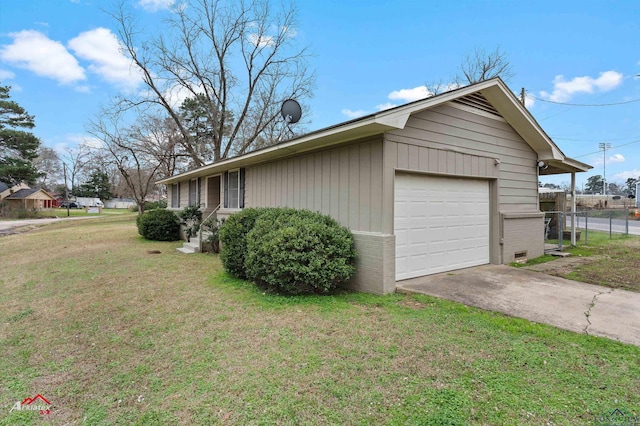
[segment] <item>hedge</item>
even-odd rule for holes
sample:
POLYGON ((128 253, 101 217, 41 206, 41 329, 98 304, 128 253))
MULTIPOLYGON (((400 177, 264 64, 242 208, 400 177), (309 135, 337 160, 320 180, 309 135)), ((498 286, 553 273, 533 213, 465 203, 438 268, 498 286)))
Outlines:
POLYGON ((269 209, 260 214, 256 220, 252 230, 246 236, 247 251, 244 264, 246 277, 262 286, 289 294, 318 293, 328 293, 346 283, 355 272, 354 264, 356 253, 351 232, 330 217, 306 210, 282 209, 269 209))
POLYGON ((150 210, 138 216, 136 220, 139 234, 148 240, 165 241, 175 241, 179 239, 179 221, 176 215, 170 211, 162 209, 150 210))

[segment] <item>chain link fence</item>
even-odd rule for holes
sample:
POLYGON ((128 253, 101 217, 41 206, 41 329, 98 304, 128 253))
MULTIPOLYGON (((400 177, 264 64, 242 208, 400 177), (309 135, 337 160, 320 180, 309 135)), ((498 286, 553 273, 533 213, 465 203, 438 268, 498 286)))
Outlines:
POLYGON ((575 213, 560 211, 547 211, 544 218, 545 246, 546 250, 562 250, 563 245, 571 244, 571 224, 572 218, 575 223, 576 231, 576 243, 588 244, 589 232, 604 232, 609 234, 609 238, 613 238, 619 235, 640 235, 640 209, 629 208, 613 209, 582 210, 575 213))

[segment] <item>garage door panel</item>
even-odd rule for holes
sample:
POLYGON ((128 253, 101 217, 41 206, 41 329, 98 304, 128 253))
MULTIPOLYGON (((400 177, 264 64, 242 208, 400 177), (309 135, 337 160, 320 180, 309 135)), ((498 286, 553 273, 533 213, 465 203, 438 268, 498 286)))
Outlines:
POLYGON ((407 174, 398 174, 396 178, 395 191, 394 231, 396 235, 396 279, 404 279, 489 263, 489 193, 487 181, 460 179, 407 174))

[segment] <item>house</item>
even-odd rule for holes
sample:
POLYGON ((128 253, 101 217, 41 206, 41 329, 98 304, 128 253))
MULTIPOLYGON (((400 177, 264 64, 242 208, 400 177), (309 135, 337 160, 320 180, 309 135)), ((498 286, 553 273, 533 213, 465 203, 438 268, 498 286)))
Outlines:
POLYGON ((40 210, 55 207, 56 205, 56 198, 43 189, 36 189, 24 188, 12 193, 3 200, 9 204, 10 208, 25 209, 33 209, 40 210))
POLYGON ((162 180, 168 187, 169 208, 177 211, 191 204, 203 204, 205 217, 217 208, 216 215, 224 217, 243 208, 282 206, 318 211, 329 215, 352 230, 358 254, 357 272, 350 284, 356 290, 383 294, 395 291, 396 281, 483 264, 504 264, 523 257, 533 258, 544 254, 544 221, 538 202, 538 175, 569 173, 575 183, 575 173, 587 171, 591 166, 566 157, 500 78, 496 78, 313 132, 276 145, 212 164, 162 180))
POLYGON ((14 193, 22 189, 27 189, 29 188, 26 184, 22 183, 16 185, 10 186, 5 183, 1 181, 0 182, 0 201, 4 200, 5 198, 14 193))

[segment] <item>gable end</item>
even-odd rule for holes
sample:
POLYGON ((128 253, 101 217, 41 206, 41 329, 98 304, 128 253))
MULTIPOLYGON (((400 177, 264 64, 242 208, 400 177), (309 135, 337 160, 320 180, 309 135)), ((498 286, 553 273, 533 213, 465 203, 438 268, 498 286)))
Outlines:
POLYGON ((480 93, 473 93, 468 95, 451 101, 453 103, 470 107, 474 109, 479 110, 497 117, 502 118, 502 116, 484 96, 480 93))

